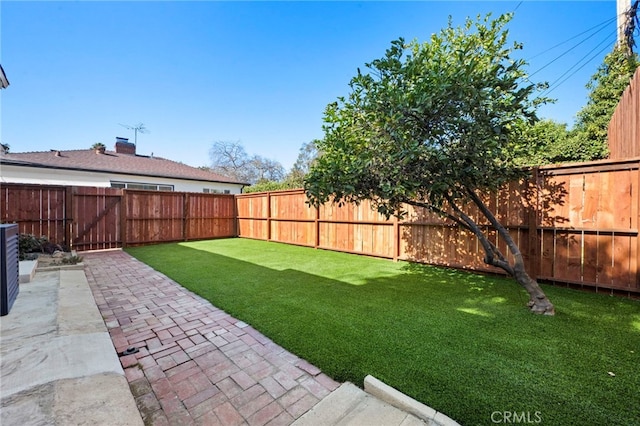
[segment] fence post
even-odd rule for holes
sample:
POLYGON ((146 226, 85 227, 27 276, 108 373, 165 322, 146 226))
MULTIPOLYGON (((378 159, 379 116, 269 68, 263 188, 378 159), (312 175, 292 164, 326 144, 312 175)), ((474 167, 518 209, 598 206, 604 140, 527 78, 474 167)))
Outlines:
POLYGON ((272 238, 271 231, 271 193, 269 190, 266 194, 267 200, 267 241, 271 241, 271 236, 272 238))
POLYGON ((240 194, 232 194, 234 202, 233 203, 233 236, 236 238, 240 237, 239 236, 239 226, 238 199, 238 195, 240 194))
POLYGON ((72 237, 73 211, 73 190, 71 186, 65 186, 65 208, 63 221, 64 231, 64 244, 71 249, 73 244, 72 237))
POLYGON ((529 273, 532 278, 537 280, 540 271, 541 253, 541 240, 538 236, 538 219, 540 215, 539 211, 540 207, 540 171, 538 167, 534 167, 532 171, 532 176, 528 178, 526 184, 530 188, 525 193, 528 197, 527 219, 529 251, 529 273))
POLYGON ((393 260, 397 262, 399 258, 400 254, 400 231, 399 220, 397 216, 393 216, 393 236, 394 240, 393 255, 393 260))
POLYGON ((127 246, 127 220, 128 194, 126 189, 121 189, 120 192, 121 196, 120 221, 121 236, 122 242, 121 240, 121 245, 123 249, 127 246))
MULTIPOLYGON (((636 246, 637 246, 635 259, 632 258, 635 263, 635 270, 636 275, 635 280, 636 286, 635 291, 640 291, 640 262, 638 258, 640 258, 640 232, 637 232, 636 235, 636 246)), ((636 199, 636 214, 637 212, 636 230, 640 231, 640 158, 638 161, 638 180, 635 193, 636 199)), ((635 74, 640 75, 640 70, 635 74)), ((636 80, 640 82, 640 77, 636 80)))
POLYGON ((320 245, 320 207, 319 205, 314 207, 315 209, 315 224, 314 229, 315 233, 314 246, 317 249, 320 245))
POLYGON ((184 192, 182 195, 183 200, 182 223, 182 229, 181 231, 182 235, 182 239, 183 241, 187 241, 187 231, 188 227, 187 224, 188 220, 187 216, 189 208, 189 198, 188 193, 184 192))

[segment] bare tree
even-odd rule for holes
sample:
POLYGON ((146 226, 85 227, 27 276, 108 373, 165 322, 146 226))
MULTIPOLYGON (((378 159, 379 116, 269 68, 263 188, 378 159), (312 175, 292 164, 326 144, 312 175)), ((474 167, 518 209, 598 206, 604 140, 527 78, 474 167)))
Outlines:
POLYGON ((231 178, 248 183, 250 177, 247 172, 250 159, 244 148, 239 142, 221 141, 215 141, 209 151, 211 163, 211 170, 216 173, 231 178))
POLYGON ((283 167, 279 162, 256 155, 249 156, 240 142, 220 141, 215 141, 210 150, 211 170, 216 173, 239 181, 252 184, 261 181, 279 181, 283 179, 285 172, 283 167))
POLYGON ((261 182, 270 181, 277 182, 283 180, 285 176, 285 169, 279 162, 256 155, 254 155, 251 160, 251 164, 255 170, 254 170, 256 182, 261 182))

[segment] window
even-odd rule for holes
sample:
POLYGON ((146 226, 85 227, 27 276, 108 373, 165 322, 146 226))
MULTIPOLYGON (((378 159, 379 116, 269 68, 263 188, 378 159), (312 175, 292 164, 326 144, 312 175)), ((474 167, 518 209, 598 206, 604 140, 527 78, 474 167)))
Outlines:
POLYGON ((223 190, 211 188, 203 188, 203 192, 205 193, 220 194, 230 194, 231 192, 231 191, 227 189, 223 190))
POLYGON ((111 181, 111 188, 128 189, 148 190, 157 191, 174 191, 174 185, 152 184, 148 184, 129 182, 119 182, 111 181))
POLYGON ((203 188, 203 192, 205 193, 218 194, 222 193, 222 191, 218 189, 212 188, 203 188))

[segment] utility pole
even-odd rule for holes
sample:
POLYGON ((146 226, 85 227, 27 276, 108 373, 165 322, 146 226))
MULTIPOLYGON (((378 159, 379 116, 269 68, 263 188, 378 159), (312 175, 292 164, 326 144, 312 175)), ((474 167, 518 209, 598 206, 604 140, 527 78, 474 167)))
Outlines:
POLYGON ((627 14, 626 14, 630 7, 630 0, 617 0, 617 45, 621 45, 625 40, 625 29, 627 22, 627 14))
POLYGON ((631 55, 635 46, 635 42, 634 35, 640 25, 640 21, 638 19, 638 14, 639 0, 617 0, 617 47, 626 47, 631 55))

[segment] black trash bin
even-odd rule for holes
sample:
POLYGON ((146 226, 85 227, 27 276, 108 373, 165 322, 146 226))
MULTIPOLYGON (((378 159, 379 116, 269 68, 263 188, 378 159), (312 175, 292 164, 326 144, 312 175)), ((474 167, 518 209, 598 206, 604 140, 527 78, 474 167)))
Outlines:
POLYGON ((19 245, 18 224, 0 224, 0 255, 1 253, 0 278, 0 316, 4 316, 8 314, 19 293, 19 245))

